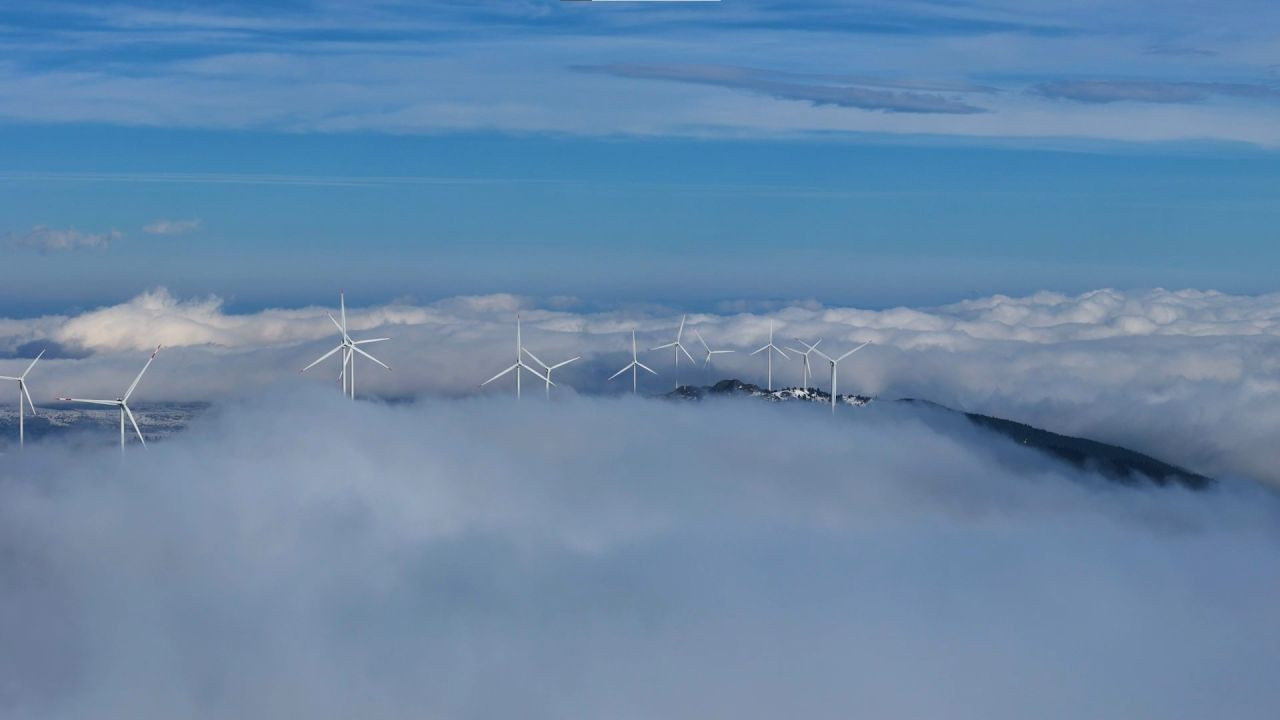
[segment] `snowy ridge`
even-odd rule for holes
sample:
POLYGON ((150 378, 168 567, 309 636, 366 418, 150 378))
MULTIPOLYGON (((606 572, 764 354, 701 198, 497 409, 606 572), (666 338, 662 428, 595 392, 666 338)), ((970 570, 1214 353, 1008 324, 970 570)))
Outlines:
MULTIPOLYGON (((816 388, 803 389, 799 388, 785 388, 771 391, 750 383, 745 383, 736 379, 722 380, 711 386, 683 386, 666 394, 665 398, 699 400, 712 396, 739 395, 756 397, 773 402, 799 401, 826 404, 831 402, 830 394, 816 388)), ((841 394, 837 396, 837 403, 853 406, 863 406, 874 400, 870 396, 851 394, 841 394)))

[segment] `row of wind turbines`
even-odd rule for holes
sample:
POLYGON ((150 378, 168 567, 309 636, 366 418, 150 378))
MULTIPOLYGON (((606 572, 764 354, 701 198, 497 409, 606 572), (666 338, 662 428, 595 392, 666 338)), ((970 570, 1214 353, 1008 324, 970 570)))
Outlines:
MULTIPOLYGON (((807 392, 813 376, 810 355, 816 354, 829 363, 832 411, 836 408, 839 363, 871 343, 865 342, 837 357, 832 357, 818 349, 822 339, 809 343, 796 337, 796 342, 804 347, 804 351, 791 347, 783 348, 774 344, 774 327, 771 319, 768 343, 752 352, 752 356, 764 353, 767 359, 767 390, 773 391, 773 359, 775 355, 790 361, 789 351, 802 359, 801 389, 807 392)), ((341 335, 339 344, 300 370, 302 374, 340 352, 341 366, 338 380, 345 395, 355 400, 355 355, 361 355, 390 372, 390 367, 361 347, 391 339, 386 337, 355 340, 349 335, 345 305, 345 293, 340 292, 340 319, 327 314, 341 335)), ((482 387, 514 372, 517 399, 521 396, 521 371, 528 372, 543 382, 547 397, 556 383, 551 379, 552 371, 581 359, 578 355, 550 366, 524 346, 520 316, 516 315, 515 363, 478 385, 482 387), (537 367, 525 362, 526 355, 537 367)), ((126 419, 132 427, 141 445, 145 448, 146 442, 128 402, 161 348, 157 346, 133 381, 121 396, 111 400, 59 397, 59 401, 114 407, 118 409, 120 442, 122 450, 127 440, 126 419)), ((19 447, 25 445, 25 410, 29 407, 33 416, 39 415, 28 390, 27 377, 44 354, 43 349, 20 376, 0 376, 0 380, 16 381, 19 399, 19 447)), ((648 349, 652 351, 672 349, 675 387, 679 388, 678 376, 682 354, 692 365, 697 362, 682 341, 687 319, 686 314, 681 320, 674 341, 648 349)), ((638 393, 638 374, 641 369, 656 376, 657 372, 640 361, 635 331, 631 330, 631 361, 610 377, 610 382, 630 371, 633 395, 638 393)), ((713 349, 698 330, 692 330, 704 353, 703 368, 711 367, 714 356, 736 352, 730 349, 713 349)))
MULTIPOLYGON (((128 404, 129 399, 161 348, 157 346, 151 354, 142 369, 121 397, 111 400, 88 399, 82 398, 58 397, 59 401, 81 403, 117 407, 119 414, 119 427, 121 448, 126 443, 126 417, 133 428, 140 443, 145 447, 145 439, 128 404)), ((0 380, 16 381, 18 390, 19 446, 25 446, 25 411, 28 406, 33 417, 38 416, 38 412, 31 398, 27 382, 27 377, 46 351, 42 350, 19 376, 0 376, 0 380)))
MULTIPOLYGON (((790 361, 787 349, 802 358, 802 374, 801 389, 807 392, 812 378, 810 355, 816 354, 828 361, 830 369, 831 395, 831 407, 833 414, 836 406, 838 371, 839 363, 854 353, 869 345, 867 341, 838 357, 832 358, 816 348, 823 339, 808 343, 796 337, 796 342, 806 347, 804 351, 789 347, 785 350, 774 343, 774 327, 771 319, 768 343, 749 354, 753 356, 764 352, 767 359, 767 390, 773 392, 772 377, 774 353, 790 361)), ((697 362, 682 342, 683 333, 687 320, 686 314, 682 318, 674 341, 649 349, 655 351, 670 348, 673 353, 673 374, 676 378, 674 388, 679 389, 678 373, 682 353, 692 364, 697 362)), ((634 329, 632 335, 632 361, 608 379, 612 380, 630 370, 632 375, 633 395, 638 391, 637 379, 638 370, 642 369, 655 375, 659 374, 639 361, 634 329)), ((712 349, 698 330, 694 329, 694 333, 705 353, 702 365, 705 369, 710 366, 715 355, 733 353, 732 349, 712 349)), ((517 344, 519 344, 519 327, 517 327, 517 344)))

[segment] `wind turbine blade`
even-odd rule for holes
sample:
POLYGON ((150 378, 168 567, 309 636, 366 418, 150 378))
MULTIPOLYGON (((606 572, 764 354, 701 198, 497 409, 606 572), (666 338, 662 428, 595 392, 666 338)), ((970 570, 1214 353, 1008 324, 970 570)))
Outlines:
POLYGON ((345 309, 345 292, 340 290, 340 309, 342 321, 341 326, 341 330, 344 336, 347 334, 347 319, 345 309))
POLYGON ((41 358, 46 351, 42 349, 40 353, 37 356, 20 376, 23 380, 31 370, 41 358))
POLYGON ((813 351, 816 354, 830 362, 837 362, 834 360, 823 352, 815 348, 813 351))
POLYGON ((127 404, 121 404, 121 405, 129 419, 142 445, 145 447, 146 445, 145 439, 142 434, 134 416, 127 404))
POLYGON ((502 371, 488 380, 480 384, 480 388, 504 376, 513 370, 516 370, 519 366, 519 364, 515 364, 502 371))
POLYGON ((761 352, 769 349, 770 345, 766 345, 750 353, 750 355, 755 355, 761 352))
POLYGON ((21 387, 33 415, 39 415, 35 407, 25 383, 22 383, 21 387))
POLYGON ((856 352, 862 349, 871 343, 871 341, 867 341, 853 349, 847 352, 836 360, 836 363, 846 358, 856 352))
POLYGON ((351 344, 360 345, 379 342, 386 341, 392 339, 388 337, 379 337, 381 338, 364 339, 366 340, 355 341, 351 344))
POLYGON ((791 359, 782 349, 776 346, 770 345, 771 348, 785 359, 791 359))
MULTIPOLYGON (((344 345, 340 345, 329 351, 299 371, 300 373, 305 372, 316 365, 340 350, 344 348, 344 345)), ((344 365, 345 363, 345 355, 344 357, 344 365)))
POLYGON ((522 348, 522 351, 526 354, 541 366, 545 369, 550 369, 549 366, 530 351, 528 349, 522 348))
POLYGON ((705 340, 697 329, 695 329, 694 333, 697 338, 707 352, 710 353, 711 351, 708 345, 705 340))
POLYGON ((161 346, 157 346, 140 372, 123 396, 122 400, 127 400, 135 389, 143 376, 153 361, 161 346))
POLYGON ((724 354, 736 352, 733 350, 711 350, 708 354, 724 354))
POLYGON ((576 356, 549 367, 548 370, 552 370, 569 364, 582 358, 580 356, 576 356))
POLYGON ((338 321, 331 313, 327 313, 327 315, 343 336, 345 337, 346 334, 341 325, 338 321))
POLYGON ((683 345, 677 344, 676 347, 689 359, 691 363, 695 362, 693 358, 684 347, 683 345))
POLYGON ((654 351, 674 347, 678 344, 676 342, 672 342, 666 344, 651 348, 650 347, 650 351, 654 351))
POLYGON ((548 376, 541 373, 536 369, 522 363, 518 363, 519 367, 520 367, 534 375, 545 382, 554 385, 548 376))
POLYGON ((388 370, 390 370, 390 367, 370 354, 358 347, 351 346, 351 350, 362 355, 388 370))
POLYGON ((63 397, 59 397, 57 400, 67 402, 73 402, 111 406, 119 406, 121 403, 117 401, 111 401, 63 397))
POLYGON ((682 315, 682 319, 678 330, 677 337, 677 342, 679 342, 682 336, 683 330, 685 326, 687 318, 687 314, 682 315))
POLYGON ((621 375, 629 370, 639 363, 632 362, 608 378, 609 381, 621 375))
POLYGON ((11 376, 0 376, 0 380, 11 380, 16 381, 21 379, 22 378, 11 376))
POLYGON ((636 362, 635 365, 640 368, 649 372, 652 374, 657 375, 656 371, 653 370, 642 363, 636 362))
POLYGON ((806 354, 797 349, 787 346, 785 349, 790 351, 799 355, 803 355, 806 354))

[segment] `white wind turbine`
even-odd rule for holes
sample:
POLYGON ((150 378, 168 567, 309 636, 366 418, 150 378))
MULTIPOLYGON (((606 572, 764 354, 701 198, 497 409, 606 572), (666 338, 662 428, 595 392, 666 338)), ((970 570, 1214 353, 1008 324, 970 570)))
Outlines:
POLYGON ((347 331, 347 321, 345 309, 345 293, 340 290, 340 311, 341 323, 329 313, 328 317, 340 331, 341 337, 340 344, 299 371, 303 373, 337 352, 342 351, 342 369, 340 375, 344 394, 349 393, 353 401, 355 397, 355 389, 354 356, 357 352, 390 371, 390 367, 359 347, 361 345, 385 341, 391 338, 384 337, 355 341, 350 337, 347 331))
POLYGON ((768 359, 768 378, 767 389, 772 392, 772 361, 773 353, 776 352, 785 359, 789 359, 789 356, 780 348, 773 343, 773 320, 770 321, 769 341, 766 345, 749 354, 755 355, 761 352, 765 352, 768 359))
POLYGON ((545 375, 547 397, 550 398, 550 389, 553 383, 550 378, 552 371, 558 368, 569 364, 580 359, 582 356, 577 356, 553 365, 548 365, 542 361, 525 347, 522 351, 543 368, 545 375))
POLYGON ((555 384, 550 379, 549 374, 544 375, 523 362, 523 354, 527 352, 523 347, 521 339, 521 321, 519 313, 517 313, 516 352, 516 363, 491 378, 480 384, 480 388, 514 371, 516 372, 515 378, 516 382, 517 398, 521 397, 521 381, 520 368, 543 380, 547 385, 549 394, 549 387, 555 384))
POLYGON ((688 352, 681 342, 683 330, 687 319, 687 314, 682 317, 675 341, 652 348, 651 351, 672 348, 674 357, 674 365, 675 387, 679 389, 678 375, 679 357, 682 352, 693 364, 694 359, 688 352))
POLYGON ((632 349, 633 353, 631 362, 609 378, 610 381, 623 374, 628 370, 632 370, 633 380, 633 395, 637 393, 637 369, 643 369, 657 376, 656 372, 638 361, 635 332, 633 329, 632 334, 632 349))
POLYGON ((811 353, 815 352, 818 345, 822 342, 821 338, 811 344, 804 341, 798 338, 794 339, 807 349, 803 352, 796 349, 788 347, 788 350, 801 356, 803 361, 802 378, 802 389, 808 391, 808 382, 812 377, 811 365, 809 357, 811 353))
POLYGON ((734 350, 712 350, 707 343, 698 330, 694 329, 694 334, 702 345, 706 354, 704 360, 703 368, 709 367, 713 358, 713 355, 720 354, 725 354, 734 352, 734 350))
POLYGON ((159 351, 161 346, 157 346, 138 375, 123 395, 115 400, 103 400, 72 398, 58 398, 62 401, 85 403, 91 404, 113 406, 119 408, 120 428, 120 440, 122 452, 125 446, 125 421, 126 415, 135 430, 139 440, 145 449, 146 443, 134 416, 127 404, 128 400, 159 351))
POLYGON ((26 384, 26 378, 32 369, 43 355, 46 350, 42 350, 22 374, 16 377, 6 376, 0 376, 0 380, 9 380, 16 381, 18 389, 19 425, 19 448, 24 445, 24 419, 25 414, 23 402, 24 398, 31 411, 33 416, 38 415, 26 384))
POLYGON ((872 341, 867 341, 849 351, 837 358, 832 358, 821 351, 814 349, 813 351, 828 361, 830 365, 831 403, 831 411, 834 414, 836 408, 838 363, 870 344, 872 341))

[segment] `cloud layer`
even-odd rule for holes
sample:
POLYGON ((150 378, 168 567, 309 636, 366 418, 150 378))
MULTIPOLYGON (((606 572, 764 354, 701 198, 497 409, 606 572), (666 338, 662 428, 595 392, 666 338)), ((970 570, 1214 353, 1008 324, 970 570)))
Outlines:
POLYGON ((394 406, 350 402, 311 387, 221 406, 186 433, 120 462, 115 452, 38 445, 0 469, 0 713, 17 717, 605 717, 919 717, 992 718, 1269 717, 1280 698, 1269 674, 1280 642, 1274 591, 1280 581, 1279 505, 1272 494, 1231 483, 1212 493, 1121 489, 1047 463, 1009 444, 988 445, 972 427, 941 435, 898 407, 876 405, 834 421, 808 408, 743 404, 694 406, 601 398, 542 404, 477 399, 394 406))
MULTIPOLYGON (((1060 432, 1125 446, 1212 476, 1237 473, 1280 484, 1280 452, 1273 441, 1280 429, 1280 296, 1234 296, 1202 291, 1097 291, 1072 297, 1048 292, 1019 298, 996 296, 934 308, 857 309, 804 303, 772 305, 727 304, 721 313, 691 313, 685 339, 697 355, 696 328, 714 347, 736 349, 707 370, 684 363, 676 377, 670 354, 643 352, 644 361, 663 374, 642 379, 641 392, 660 393, 679 383, 703 383, 734 376, 764 385, 767 371, 762 357, 747 355, 766 341, 771 320, 780 345, 823 337, 823 350, 840 352, 866 339, 875 343, 841 367, 841 390, 884 396, 925 398, 960 409, 1001 416, 1060 432)), ((51 342, 65 355, 89 354, 86 358, 46 360, 31 385, 39 403, 61 395, 110 397, 119 394, 157 343, 167 346, 139 392, 139 400, 215 400, 284 383, 337 383, 338 360, 319 366, 300 380, 295 372, 338 342, 327 307, 264 310, 249 314, 227 313, 217 298, 182 301, 158 290, 121 304, 74 315, 0 320, 0 353, 30 355, 51 342)), ((637 308, 594 310, 506 295, 452 298, 425 305, 350 306, 347 314, 354 337, 391 336, 375 353, 393 372, 362 362, 357 369, 357 391, 389 397, 453 397, 478 393, 477 384, 512 363, 515 312, 524 315, 524 345, 550 364, 580 354, 584 359, 558 371, 559 393, 620 394, 630 385, 605 379, 629 360, 631 329, 637 330, 642 351, 672 340, 681 315, 673 309, 637 308)), ((775 362, 775 385, 798 385, 801 365, 797 359, 775 362)), ((16 359, 0 362, 0 374, 26 364, 16 359)), ((500 381, 484 391, 503 395, 513 389, 500 381)), ((823 367, 817 368, 818 386, 827 386, 823 367)))
POLYGON ((0 118, 35 123, 97 122, 150 127, 242 128, 278 131, 371 131, 405 133, 500 131, 586 135, 783 136, 840 132, 1014 138, 1095 138, 1132 141, 1216 139, 1274 146, 1279 142, 1271 106, 1234 102, 1273 81, 1275 8, 1247 0, 1216 3, 1211 13, 1194 3, 1117 2, 1012 4, 999 0, 960 3, 776 2, 627 6, 535 0, 492 7, 468 3, 335 3, 312 0, 264 11, 255 4, 234 1, 198 10, 160 9, 127 2, 65 2, 49 8, 0 10, 9 61, 0 64, 0 118), (830 83, 814 80, 853 74, 870 82, 830 83), (1109 101, 1117 96, 1143 101, 1143 108, 1109 101), (954 87, 947 93, 912 90, 911 86, 954 87), (583 65, 606 69, 589 75, 573 70, 583 65), (638 77, 680 81, 638 83, 638 77))

